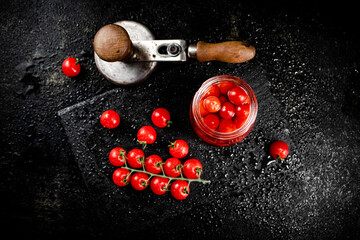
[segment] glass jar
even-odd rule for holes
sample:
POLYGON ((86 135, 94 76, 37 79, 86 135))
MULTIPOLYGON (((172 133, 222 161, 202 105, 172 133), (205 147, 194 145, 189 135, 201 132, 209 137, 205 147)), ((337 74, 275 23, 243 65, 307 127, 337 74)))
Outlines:
POLYGON ((249 85, 242 79, 238 77, 229 75, 221 75, 219 76, 215 76, 205 81, 195 94, 191 103, 190 110, 190 121, 193 128, 195 132, 200 138, 209 143, 214 145, 221 146, 226 146, 234 144, 241 141, 248 135, 252 128, 255 122, 257 114, 258 107, 257 100, 253 91, 249 85), (249 97, 249 114, 247 118, 243 124, 238 128, 233 131, 229 132, 221 132, 216 129, 215 130, 211 128, 205 124, 204 119, 200 112, 200 104, 202 104, 202 100, 211 87, 215 85, 219 86, 219 84, 231 81, 232 82, 243 89, 249 97))

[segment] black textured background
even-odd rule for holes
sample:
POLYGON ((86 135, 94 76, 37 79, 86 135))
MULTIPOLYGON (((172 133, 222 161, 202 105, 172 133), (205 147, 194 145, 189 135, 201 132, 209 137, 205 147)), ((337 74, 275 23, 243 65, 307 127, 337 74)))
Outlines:
MULTIPOLYGON (((224 1, 182 1, 177 3, 157 1, 50 1, 7 1, 0 4, 1 34, 0 62, 1 96, 1 160, 0 164, 1 218, 2 235, 8 233, 33 239, 61 239, 72 236, 82 239, 96 239, 114 237, 129 237, 130 231, 112 224, 122 218, 115 208, 113 214, 96 197, 76 159, 82 154, 87 158, 86 152, 71 152, 71 137, 67 136, 57 111, 111 90, 124 94, 133 92, 144 98, 149 94, 162 93, 159 104, 167 98, 177 100, 183 95, 189 97, 206 78, 220 74, 244 74, 251 78, 258 77, 268 83, 269 93, 278 111, 273 114, 282 118, 267 129, 258 128, 241 144, 226 149, 212 148, 209 154, 212 161, 221 151, 223 160, 217 164, 221 167, 227 157, 244 155, 233 183, 229 179, 237 172, 229 166, 229 175, 223 174, 226 168, 221 168, 219 174, 212 168, 205 177, 223 180, 223 191, 214 191, 201 203, 201 186, 189 196, 189 210, 177 212, 155 227, 141 226, 138 236, 174 239, 182 235, 192 239, 217 238, 240 239, 360 239, 360 100, 358 16, 355 6, 342 3, 324 5, 297 1, 290 4, 285 1, 267 3, 224 1), (161 64, 147 81, 140 86, 129 89, 118 89, 106 81, 96 69, 92 55, 92 41, 97 29, 106 24, 125 19, 138 21, 147 26, 158 39, 180 38, 195 42, 199 40, 214 42, 228 40, 246 40, 256 47, 257 55, 251 62, 243 64, 207 63, 161 64), (283 131, 291 140, 291 155, 286 163, 273 168, 265 168, 267 159, 248 154, 258 148, 265 152, 268 144, 279 136, 276 130, 283 131), (80 57, 83 72, 76 78, 69 79, 61 72, 61 63, 68 56, 80 57)), ((186 98, 182 103, 168 102, 186 131, 174 127, 175 133, 182 134, 198 144, 193 148, 205 151, 180 114, 188 107, 186 98)), ((144 206, 128 217, 136 225, 135 216, 150 210, 144 206)), ((269 115, 259 119, 259 126, 268 124, 269 115)), ((102 107, 96 104, 90 111, 102 107)), ((92 117, 85 112, 82 118, 92 117)))

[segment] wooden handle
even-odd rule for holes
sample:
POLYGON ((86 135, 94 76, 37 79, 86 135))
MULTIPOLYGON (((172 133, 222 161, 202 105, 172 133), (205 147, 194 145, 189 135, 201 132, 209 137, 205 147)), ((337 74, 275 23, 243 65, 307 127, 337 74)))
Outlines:
POLYGON ((133 46, 129 36, 125 29, 118 25, 114 24, 110 24, 101 28, 96 34, 94 38, 94 50, 99 57, 104 60, 110 62, 120 61, 125 60, 131 56, 133 52, 133 46))
POLYGON ((241 63, 247 61, 251 59, 255 56, 255 48, 247 43, 240 41, 230 41, 219 43, 207 43, 200 40, 197 44, 196 56, 197 60, 201 62, 208 61, 219 61, 231 63, 241 63))

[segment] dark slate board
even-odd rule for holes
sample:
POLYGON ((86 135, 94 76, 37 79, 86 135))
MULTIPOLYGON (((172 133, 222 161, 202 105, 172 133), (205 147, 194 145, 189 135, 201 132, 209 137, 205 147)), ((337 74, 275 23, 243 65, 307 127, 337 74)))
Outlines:
POLYGON ((281 116, 281 106, 269 91, 269 84, 265 72, 258 62, 240 64, 212 63, 203 64, 195 63, 180 65, 164 64, 155 71, 154 75, 142 85, 130 88, 117 88, 85 101, 61 110, 59 112, 75 157, 89 191, 94 197, 96 209, 101 219, 116 229, 131 232, 141 226, 145 228, 205 204, 217 202, 230 202, 235 198, 237 204, 256 198, 264 198, 264 194, 254 195, 254 191, 263 192, 276 190, 282 196, 280 184, 273 183, 284 181, 284 175, 293 173, 294 169, 288 166, 297 164, 296 156, 290 155, 284 163, 266 164, 271 160, 267 150, 272 140, 281 139, 287 141, 293 150, 294 146, 290 138, 288 124, 281 116), (147 147, 145 155, 158 154, 165 160, 170 156, 167 149, 168 142, 178 139, 184 139, 190 146, 189 154, 183 161, 189 158, 197 158, 204 164, 202 178, 212 180, 210 186, 192 182, 189 198, 182 201, 175 200, 170 193, 160 196, 153 194, 149 187, 141 192, 136 191, 130 186, 120 188, 113 184, 111 177, 116 168, 108 162, 108 152, 119 145, 129 151, 133 148, 141 148, 136 142, 136 132, 142 125, 152 125, 150 115, 156 107, 164 107, 169 109, 174 123, 171 128, 157 129, 158 137, 155 143, 147 147), (203 82, 210 77, 223 74, 239 76, 249 83, 257 96, 259 109, 257 120, 251 133, 243 141, 232 146, 224 147, 212 146, 201 140, 192 130, 188 116, 190 103, 194 94, 203 82), (119 128, 111 130, 103 128, 98 121, 101 113, 109 108, 120 113, 121 121, 119 128), (187 67, 193 75, 182 76, 182 67, 187 67))

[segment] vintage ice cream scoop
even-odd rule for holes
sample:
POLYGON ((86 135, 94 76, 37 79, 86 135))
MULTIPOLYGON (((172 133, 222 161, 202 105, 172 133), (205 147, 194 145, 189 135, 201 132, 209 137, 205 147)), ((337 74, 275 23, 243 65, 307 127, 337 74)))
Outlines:
POLYGON ((150 30, 140 23, 133 21, 120 21, 115 23, 104 26, 97 32, 94 38, 94 53, 96 65, 100 72, 111 82, 118 85, 127 85, 138 84, 147 78, 154 70, 158 62, 165 61, 174 61, 179 62, 186 61, 190 58, 196 58, 199 62, 210 61, 219 61, 231 63, 241 63, 252 59, 255 55, 255 48, 247 43, 240 41, 230 41, 219 43, 207 43, 200 41, 195 44, 187 45, 185 40, 178 39, 162 40, 155 40, 150 30))

